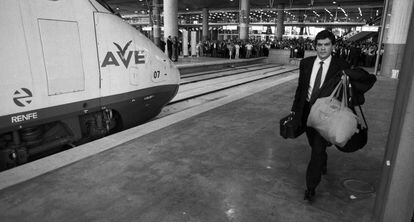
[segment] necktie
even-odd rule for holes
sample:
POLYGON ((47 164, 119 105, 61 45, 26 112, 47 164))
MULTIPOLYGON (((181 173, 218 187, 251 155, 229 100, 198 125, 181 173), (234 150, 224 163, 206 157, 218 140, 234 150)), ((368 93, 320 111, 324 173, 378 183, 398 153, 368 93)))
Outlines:
POLYGON ((321 61, 320 64, 320 66, 317 73, 314 85, 312 91, 309 103, 312 104, 316 101, 317 94, 319 90, 321 82, 322 73, 323 67, 323 61, 321 61))

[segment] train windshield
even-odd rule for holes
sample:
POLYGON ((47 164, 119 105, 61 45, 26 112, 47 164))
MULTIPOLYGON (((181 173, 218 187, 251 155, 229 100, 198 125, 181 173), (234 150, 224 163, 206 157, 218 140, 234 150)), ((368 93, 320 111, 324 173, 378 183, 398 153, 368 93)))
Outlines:
POLYGON ((115 12, 108 4, 105 0, 96 0, 96 2, 97 2, 109 11, 115 14, 115 12))

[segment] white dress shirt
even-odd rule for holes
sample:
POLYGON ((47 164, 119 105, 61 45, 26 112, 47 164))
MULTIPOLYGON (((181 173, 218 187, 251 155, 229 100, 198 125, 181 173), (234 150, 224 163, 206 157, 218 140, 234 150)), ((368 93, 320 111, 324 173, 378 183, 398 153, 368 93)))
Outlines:
POLYGON ((332 59, 332 56, 330 56, 324 60, 322 60, 318 57, 317 56, 314 62, 311 75, 309 84, 308 91, 307 101, 311 100, 310 99, 313 88, 317 74, 318 71, 320 66, 320 62, 323 61, 322 70, 321 82, 319 87, 323 85, 329 67, 332 59))

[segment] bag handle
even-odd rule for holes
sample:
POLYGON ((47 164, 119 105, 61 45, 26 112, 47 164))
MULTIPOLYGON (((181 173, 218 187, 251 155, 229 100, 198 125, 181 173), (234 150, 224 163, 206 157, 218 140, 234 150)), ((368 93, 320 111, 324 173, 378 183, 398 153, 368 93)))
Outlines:
POLYGON ((342 83, 343 82, 339 81, 335 88, 332 92, 330 96, 328 96, 332 99, 334 97, 336 98, 338 93, 340 89, 338 88, 342 87, 342 83))
MULTIPOLYGON (((343 69, 342 71, 343 75, 346 76, 346 86, 349 86, 346 88, 349 88, 350 99, 351 105, 352 103, 353 98, 352 89, 352 84, 349 83, 349 77, 347 76, 345 71, 343 69)), ((361 105, 358 105, 360 112, 364 122, 366 128, 368 128, 368 125, 364 114, 362 109, 361 105)))
POLYGON ((348 86, 347 81, 347 77, 344 73, 344 76, 343 74, 341 78, 342 88, 342 95, 341 108, 348 107, 348 105, 347 98, 348 100, 347 92, 348 86))
POLYGON ((360 105, 358 105, 362 116, 364 121, 365 127, 368 128, 368 125, 366 120, 364 114, 360 105))

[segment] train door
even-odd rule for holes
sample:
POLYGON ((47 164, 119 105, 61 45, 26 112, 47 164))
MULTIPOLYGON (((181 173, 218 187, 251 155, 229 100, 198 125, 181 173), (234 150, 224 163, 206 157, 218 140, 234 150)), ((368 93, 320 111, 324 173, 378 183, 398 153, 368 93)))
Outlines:
POLYGON ((60 109, 48 111, 45 115, 55 116, 70 112, 75 112, 82 109, 82 104, 74 105, 82 101, 87 101, 88 107, 97 106, 99 95, 99 79, 98 70, 96 66, 97 61, 96 54, 95 38, 92 8, 88 1, 55 1, 33 0, 28 1, 20 0, 19 4, 24 32, 28 51, 27 56, 29 58, 31 73, 34 84, 32 104, 34 108, 53 107, 60 107, 60 109))

